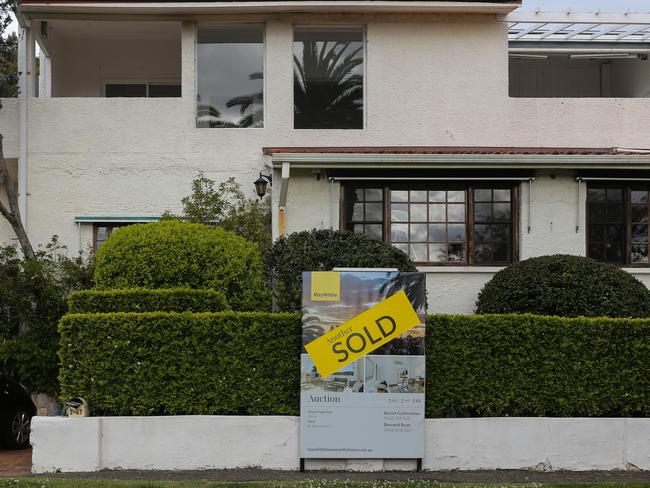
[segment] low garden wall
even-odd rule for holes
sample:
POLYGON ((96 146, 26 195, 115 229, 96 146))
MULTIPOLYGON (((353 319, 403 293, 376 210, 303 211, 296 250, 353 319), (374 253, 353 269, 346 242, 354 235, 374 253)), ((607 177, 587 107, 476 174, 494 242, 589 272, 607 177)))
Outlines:
MULTIPOLYGON (((32 423, 33 473, 66 472, 89 472, 103 469, 184 470, 251 468, 283 470, 299 469, 299 418, 274 416, 167 416, 163 417, 93 417, 89 418, 35 417, 32 423)), ((650 470, 650 419, 615 418, 466 418, 462 419, 427 419, 425 425, 425 455, 422 466, 423 470, 469 470, 520 469, 551 471, 556 470, 650 470)), ((306 460, 306 470, 323 469, 372 471, 383 470, 415 470, 415 460, 306 460)))

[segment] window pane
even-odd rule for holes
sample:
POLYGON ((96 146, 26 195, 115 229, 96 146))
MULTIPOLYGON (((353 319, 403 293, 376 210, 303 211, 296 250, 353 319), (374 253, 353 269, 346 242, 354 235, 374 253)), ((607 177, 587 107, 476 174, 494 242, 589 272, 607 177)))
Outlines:
POLYGON ((477 201, 488 202, 492 200, 492 190, 488 189, 476 189, 474 192, 474 201, 477 201))
POLYGON ((645 245, 632 245, 632 251, 631 262, 637 264, 648 263, 648 248, 647 244, 645 245))
POLYGON ((181 84, 149 84, 149 97, 155 98, 160 97, 181 97, 181 84))
POLYGON ((447 201, 450 202, 464 202, 465 200, 465 191, 463 190, 459 190, 457 191, 448 191, 447 194, 447 201))
POLYGON ((465 260, 465 248, 464 244, 453 243, 448 245, 448 260, 455 262, 461 262, 465 260))
POLYGON ((383 240, 383 228, 382 224, 366 224, 364 227, 364 233, 369 236, 378 240, 383 240))
POLYGON ((474 242, 478 244, 479 243, 484 243, 490 241, 490 235, 491 237, 490 229, 490 225, 486 224, 475 224, 474 227, 474 242))
POLYGON ((476 222, 489 222, 491 219, 492 204, 488 203, 477 203, 474 207, 474 218, 476 222))
POLYGON ((589 225, 589 238, 590 242, 605 242, 605 225, 589 225))
POLYGON ((427 204, 410 204, 410 221, 415 222, 427 222, 427 204))
POLYGON ((383 221, 383 203, 365 203, 365 221, 383 221))
POLYGON ((383 201, 383 190, 381 189, 365 189, 365 200, 368 201, 379 202, 383 201))
POLYGON ((446 244, 442 243, 429 244, 429 260, 432 262, 442 262, 446 261, 445 245, 446 244))
POLYGON ((429 201, 432 202, 445 202, 445 191, 429 191, 429 201))
POLYGON ((644 205, 643 206, 639 205, 632 205, 631 208, 632 213, 631 217, 633 222, 648 222, 648 206, 644 205))
POLYGON ((356 222, 360 222, 364 220, 363 215, 363 203, 355 203, 352 205, 351 220, 351 221, 356 222))
POLYGON ((506 262, 510 261, 510 246, 506 243, 494 243, 493 246, 493 262, 506 262))
POLYGON ((391 206, 391 218, 393 222, 408 222, 408 204, 394 203, 391 206))
POLYGON ((363 129, 363 28, 341 28, 297 27, 294 31, 293 53, 294 57, 294 128, 299 129, 363 129))
POLYGON ((511 190, 509 189, 494 189, 493 191, 493 195, 494 201, 501 202, 510 202, 511 198, 511 190))
POLYGON ((623 243, 607 243, 605 246, 605 259, 607 262, 618 263, 623 263, 623 243))
POLYGON ((429 204, 429 221, 434 222, 443 222, 446 220, 445 211, 445 204, 429 204))
POLYGON ((415 191, 410 191, 410 201, 413 202, 426 202, 427 200, 427 191, 422 191, 419 190, 415 191))
POLYGON ((508 242, 510 239, 510 225, 495 224, 491 226, 490 232, 491 234, 491 240, 495 242, 508 242))
POLYGON ((594 203, 589 205, 588 211, 589 213, 589 222, 607 222, 606 213, 606 204, 594 203))
POLYGON ((410 257, 413 261, 418 262, 424 262, 428 261, 427 258, 427 244, 410 244, 409 247, 410 253, 410 257))
POLYGON ((408 191, 398 190, 391 190, 391 201, 394 202, 408 202, 408 191))
POLYGON ((601 261, 605 260, 604 259, 604 247, 602 244, 596 243, 590 243, 589 247, 588 256, 592 258, 601 261))
POLYGON ((465 241, 465 224, 448 224, 448 241, 465 241))
POLYGON ((599 202, 600 203, 604 203, 606 200, 606 189, 590 188, 588 191, 588 201, 591 202, 595 203, 599 202))
POLYGON ((638 243, 641 242, 648 242, 648 225, 632 225, 632 242, 638 243))
POLYGON ((393 246, 408 255, 408 244, 401 244, 397 243, 399 244, 393 244, 393 246))
POLYGON ((263 61, 264 57, 263 26, 242 26, 233 25, 216 27, 198 27, 197 58, 197 127, 263 127, 263 61))
POLYGON ((427 242, 427 224, 410 224, 410 241, 415 242, 427 242))
POLYGON ((446 234, 446 224, 429 224, 429 240, 432 242, 444 242, 446 234))
POLYGON ((465 204, 449 204, 448 207, 448 218, 447 216, 449 222, 465 222, 465 204))
POLYGON ((142 83, 143 84, 105 84, 105 97, 147 97, 147 89, 146 84, 142 83))
POLYGON ((476 263, 483 263, 492 261, 492 254, 490 245, 483 244, 475 246, 474 259, 476 263))
POLYGON ((644 191, 631 191, 631 203, 634 204, 640 204, 647 205, 648 203, 648 191, 642 190, 644 191))
POLYGON ((608 242, 623 242, 625 237, 624 236, 624 227, 616 225, 608 225, 606 231, 606 238, 608 242))
POLYGON ((394 242, 398 241, 399 242, 408 242, 408 236, 409 228, 408 224, 391 224, 391 240, 394 242))
POLYGON ((510 203, 495 203, 493 207, 494 213, 493 217, 495 221, 510 221, 511 217, 511 207, 510 203))

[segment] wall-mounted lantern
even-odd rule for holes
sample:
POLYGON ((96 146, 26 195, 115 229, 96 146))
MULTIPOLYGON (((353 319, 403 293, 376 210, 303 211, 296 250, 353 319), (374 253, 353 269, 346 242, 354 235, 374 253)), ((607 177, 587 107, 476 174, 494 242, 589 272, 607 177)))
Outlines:
POLYGON ((255 187, 257 195, 262 199, 266 194, 267 184, 272 184, 272 175, 264 175, 260 172, 259 178, 254 182, 255 187))

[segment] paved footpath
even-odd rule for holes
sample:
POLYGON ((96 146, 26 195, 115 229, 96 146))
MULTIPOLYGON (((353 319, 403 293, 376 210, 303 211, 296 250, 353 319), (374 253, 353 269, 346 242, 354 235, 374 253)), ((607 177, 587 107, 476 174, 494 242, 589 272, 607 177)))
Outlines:
POLYGON ((6 450, 0 450, 0 477, 15 476, 22 476, 30 474, 31 470, 32 453, 31 449, 25 449, 16 451, 6 450))
POLYGON ((423 480, 441 482, 488 483, 597 483, 601 482, 618 483, 650 483, 650 471, 586 472, 544 472, 504 470, 463 472, 459 471, 443 472, 397 472, 363 473, 339 472, 318 472, 314 471, 303 473, 296 471, 276 471, 245 469, 232 470, 184 471, 114 471, 108 470, 92 473, 63 474, 47 475, 52 478, 68 478, 173 481, 224 481, 233 482, 256 481, 284 481, 329 480, 372 481, 381 480, 398 481, 423 480))

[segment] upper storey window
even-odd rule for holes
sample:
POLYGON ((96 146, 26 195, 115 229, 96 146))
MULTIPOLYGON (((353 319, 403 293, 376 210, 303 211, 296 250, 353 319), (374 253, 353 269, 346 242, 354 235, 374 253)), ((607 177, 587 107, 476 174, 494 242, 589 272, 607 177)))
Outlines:
POLYGON ((197 63, 197 127, 237 128, 252 127, 263 127, 263 104, 264 36, 263 25, 231 25, 229 26, 207 26, 198 28, 197 63))
POLYGON ((293 53, 294 57, 294 129, 362 129, 364 124, 364 30, 360 27, 330 28, 318 27, 296 27, 294 31, 293 53))

